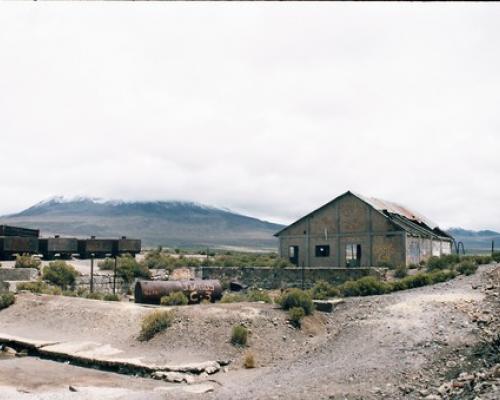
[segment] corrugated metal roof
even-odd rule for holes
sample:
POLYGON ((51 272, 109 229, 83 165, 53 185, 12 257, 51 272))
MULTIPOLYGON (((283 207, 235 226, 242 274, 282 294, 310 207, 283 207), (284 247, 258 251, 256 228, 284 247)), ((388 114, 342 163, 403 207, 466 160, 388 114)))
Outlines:
POLYGON ((279 236, 282 232, 286 230, 291 226, 310 216, 319 210, 331 204, 335 201, 344 196, 349 194, 353 195, 369 205, 403 229, 412 234, 440 237, 452 238, 450 235, 440 229, 437 224, 418 213, 413 211, 406 207, 396 203, 371 197, 368 197, 349 191, 334 199, 328 203, 308 214, 276 233, 275 236, 279 236))
POLYGON ((406 218, 411 221, 415 221, 419 223, 423 223, 432 229, 438 228, 437 224, 418 213, 406 207, 396 203, 376 198, 370 197, 366 197, 357 193, 352 192, 353 194, 372 206, 376 209, 380 211, 386 210, 390 213, 397 214, 406 218))

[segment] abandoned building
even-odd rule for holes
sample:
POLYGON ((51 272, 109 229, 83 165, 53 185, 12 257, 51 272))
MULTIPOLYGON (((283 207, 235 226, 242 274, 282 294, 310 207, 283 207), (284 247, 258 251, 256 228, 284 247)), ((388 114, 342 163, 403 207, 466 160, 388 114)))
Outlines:
POLYGON ((362 196, 348 191, 321 207, 296 221, 275 234, 279 239, 280 256, 288 259, 294 264, 301 267, 360 267, 395 266, 415 264, 432 256, 450 254, 452 250, 453 238, 433 223, 422 216, 400 205, 382 200, 362 196))

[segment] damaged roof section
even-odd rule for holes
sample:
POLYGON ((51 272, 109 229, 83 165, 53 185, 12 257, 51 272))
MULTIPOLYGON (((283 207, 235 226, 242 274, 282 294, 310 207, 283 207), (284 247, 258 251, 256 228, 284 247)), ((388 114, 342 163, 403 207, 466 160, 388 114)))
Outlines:
POLYGON ((451 236, 439 228, 437 224, 418 213, 406 207, 396 203, 371 197, 369 198, 356 193, 350 193, 359 198, 372 207, 386 216, 394 223, 410 233, 418 235, 425 235, 450 238, 451 236))
POLYGON ((394 224, 407 232, 411 235, 453 239, 451 235, 440 229, 437 224, 428 219, 422 215, 406 207, 396 203, 371 197, 367 197, 350 191, 347 192, 337 197, 328 203, 319 208, 296 221, 275 234, 274 236, 278 236, 292 225, 294 225, 341 198, 347 195, 353 195, 380 213, 387 218, 394 224))

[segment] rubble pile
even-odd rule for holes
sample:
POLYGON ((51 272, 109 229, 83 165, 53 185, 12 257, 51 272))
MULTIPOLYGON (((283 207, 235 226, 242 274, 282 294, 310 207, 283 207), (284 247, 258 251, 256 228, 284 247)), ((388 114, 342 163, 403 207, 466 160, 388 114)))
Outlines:
POLYGON ((480 342, 471 353, 474 367, 467 371, 460 372, 456 378, 441 384, 437 389, 437 393, 426 396, 427 400, 448 399, 492 400, 500 398, 500 266, 486 274, 484 285, 474 288, 483 291, 486 297, 484 301, 469 309, 468 313, 472 322, 476 324, 480 342))

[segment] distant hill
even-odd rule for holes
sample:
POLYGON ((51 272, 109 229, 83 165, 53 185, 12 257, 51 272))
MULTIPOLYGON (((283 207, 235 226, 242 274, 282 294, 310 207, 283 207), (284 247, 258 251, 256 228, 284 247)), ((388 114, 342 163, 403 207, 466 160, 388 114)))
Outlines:
POLYGON ((79 198, 68 200, 61 197, 56 197, 41 202, 16 214, 0 217, 0 223, 16 225, 40 229, 44 235, 58 234, 85 237, 92 235, 104 237, 114 237, 122 235, 143 239, 143 245, 150 246, 209 247, 240 247, 258 249, 277 249, 278 240, 272 235, 284 226, 221 209, 190 202, 172 201, 139 202, 109 201, 87 198, 79 198))
POLYGON ((492 241, 493 239, 495 242, 495 248, 500 252, 500 232, 496 232, 491 230, 482 230, 478 231, 468 230, 461 228, 451 228, 446 231, 454 237, 457 242, 463 242, 466 250, 490 250, 492 241))

